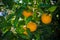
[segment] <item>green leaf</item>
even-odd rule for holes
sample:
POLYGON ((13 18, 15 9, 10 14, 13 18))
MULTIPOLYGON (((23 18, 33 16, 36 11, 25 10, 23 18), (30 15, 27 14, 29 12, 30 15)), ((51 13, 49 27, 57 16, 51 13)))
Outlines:
POLYGON ((50 0, 46 0, 47 3, 50 3, 50 0))
POLYGON ((2 15, 0 18, 0 28, 2 28, 6 27, 6 23, 7 23, 4 17, 2 15))
POLYGON ((50 12, 54 12, 56 10, 57 6, 53 6, 48 9, 50 12))
POLYGON ((7 31, 3 36, 3 40, 7 40, 5 39, 10 40, 17 40, 16 36, 10 31, 7 31))
POLYGON ((8 26, 12 26, 11 22, 10 21, 6 23, 7 28, 8 26))
POLYGON ((40 40, 40 33, 38 32, 37 31, 34 35, 36 39, 36 40, 40 40))
POLYGON ((30 22, 32 19, 32 17, 28 17, 26 20, 26 23, 30 22))
POLYGON ((19 17, 16 17, 14 21, 14 25, 13 23, 14 27, 18 26, 18 23, 19 17))
POLYGON ((23 34, 24 31, 22 27, 18 27, 17 29, 16 27, 16 32, 19 34, 23 34))
POLYGON ((7 0, 9 1, 5 0, 3 0, 1 1, 5 4, 4 5, 8 6, 9 9, 13 9, 12 8, 14 4, 14 0, 7 0))
POLYGON ((11 21, 12 17, 14 17, 14 14, 10 14, 9 16, 8 14, 6 18, 8 22, 10 19, 11 21))
POLYGON ((20 21, 18 22, 18 26, 23 25, 25 25, 25 21, 21 20, 23 21, 20 21))
POLYGON ((28 29, 26 30, 28 34, 28 38, 32 38, 32 32, 31 34, 30 29, 28 29))
POLYGON ((3 33, 3 35, 9 31, 10 27, 6 28, 8 27, 6 27, 2 29, 3 33))
POLYGON ((22 6, 18 9, 16 9, 15 15, 19 17, 23 16, 22 15, 22 13, 25 8, 26 7, 22 6))
POLYGON ((27 39, 29 38, 25 35, 21 34, 20 36, 24 39, 28 40, 27 39))

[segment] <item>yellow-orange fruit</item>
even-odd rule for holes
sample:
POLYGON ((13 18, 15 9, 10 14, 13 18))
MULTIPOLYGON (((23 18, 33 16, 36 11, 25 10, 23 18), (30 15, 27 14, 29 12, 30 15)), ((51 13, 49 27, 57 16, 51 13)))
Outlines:
POLYGON ((27 18, 31 16, 32 16, 32 12, 24 11, 23 11, 22 15, 27 18))
POLYGON ((37 27, 37 24, 33 22, 29 22, 27 25, 27 29, 28 27, 32 33, 33 32, 36 31, 37 27))
POLYGON ((51 23, 52 19, 52 18, 51 14, 48 14, 44 13, 43 15, 42 13, 41 19, 42 23, 47 24, 51 23))

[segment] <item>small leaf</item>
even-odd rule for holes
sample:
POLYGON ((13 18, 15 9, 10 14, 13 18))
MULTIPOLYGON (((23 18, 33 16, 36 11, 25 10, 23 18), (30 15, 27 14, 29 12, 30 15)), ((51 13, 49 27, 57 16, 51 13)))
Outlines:
POLYGON ((19 17, 16 17, 14 21, 14 27, 16 27, 18 23, 19 17))
POLYGON ((27 18, 26 22, 28 23, 29 22, 32 20, 32 17, 28 17, 30 18, 27 18))
POLYGON ((19 34, 23 34, 24 31, 23 26, 23 25, 18 26, 20 27, 16 27, 16 32, 19 34))
POLYGON ((16 9, 15 15, 19 17, 22 17, 22 13, 25 8, 26 7, 22 6, 18 9, 16 9))
POLYGON ((11 20, 14 15, 15 14, 11 14, 6 17, 7 21, 11 20))
POLYGON ((25 24, 24 22, 26 21, 19 21, 18 26, 22 25, 26 25, 25 24))

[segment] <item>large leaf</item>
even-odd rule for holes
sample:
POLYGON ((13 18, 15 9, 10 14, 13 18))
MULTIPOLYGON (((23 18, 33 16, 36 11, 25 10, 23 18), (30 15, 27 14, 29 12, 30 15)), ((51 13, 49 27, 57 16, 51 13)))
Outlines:
POLYGON ((50 12, 54 12, 56 10, 57 6, 52 6, 48 9, 50 12))

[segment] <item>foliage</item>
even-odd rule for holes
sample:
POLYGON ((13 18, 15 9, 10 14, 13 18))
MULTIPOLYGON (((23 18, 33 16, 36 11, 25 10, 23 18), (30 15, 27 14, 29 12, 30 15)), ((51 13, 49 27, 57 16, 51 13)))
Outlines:
MULTIPOLYGON (((0 33, 2 34, 0 35, 1 37, 0 38, 1 40, 31 40, 34 39, 34 40, 54 40, 50 38, 52 34, 54 34, 55 31, 55 27, 54 26, 57 25, 57 29, 59 24, 57 20, 59 20, 59 15, 57 17, 55 15, 58 15, 56 13, 59 13, 56 11, 59 5, 58 3, 59 1, 55 3, 54 3, 54 5, 53 4, 52 5, 50 0, 2 0, 3 3, 5 4, 2 6, 3 7, 2 9, 5 8, 5 10, 7 10, 6 12, 9 14, 5 16, 0 16, 0 31, 1 31, 0 33), (37 24, 37 28, 36 31, 32 32, 27 28, 26 32, 28 33, 28 35, 23 34, 23 32, 26 31, 22 28, 26 25, 31 21, 37 24), (52 15, 52 22, 50 24, 45 24, 41 21, 41 16, 43 13, 51 14, 52 15), (24 10, 28 11, 28 12, 32 12, 32 16, 30 16, 27 18, 25 16, 23 16, 23 14, 22 14, 24 10), (54 12, 56 12, 54 16, 54 12), (57 19, 55 20, 55 19, 57 19), (58 4, 58 5, 57 5, 58 4), (9 11, 8 11, 9 10, 9 11), (8 11, 8 12, 7 11, 8 11), (9 12, 10 11, 10 12, 9 12), (54 20, 53 20, 54 19, 54 20)), ((32 26, 33 26, 33 25, 32 26)))

